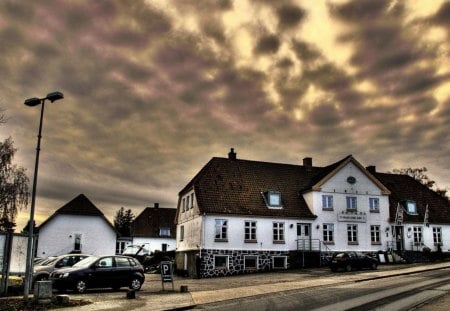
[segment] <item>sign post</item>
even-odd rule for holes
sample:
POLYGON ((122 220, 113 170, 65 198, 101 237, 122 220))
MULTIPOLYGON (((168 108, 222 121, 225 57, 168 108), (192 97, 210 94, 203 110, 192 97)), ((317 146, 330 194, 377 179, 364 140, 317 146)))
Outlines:
POLYGON ((168 261, 162 261, 160 264, 161 273, 162 287, 163 291, 165 290, 164 285, 164 283, 168 282, 172 283, 172 290, 174 290, 173 275, 173 269, 172 262, 168 261))

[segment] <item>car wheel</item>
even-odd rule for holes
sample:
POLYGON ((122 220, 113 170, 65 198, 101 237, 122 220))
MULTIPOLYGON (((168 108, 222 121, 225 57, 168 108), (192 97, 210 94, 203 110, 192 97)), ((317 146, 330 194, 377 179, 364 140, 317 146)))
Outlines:
POLYGON ((372 270, 376 270, 378 265, 376 264, 378 263, 372 263, 371 268, 372 270))
POLYGON ((349 263, 347 266, 346 264, 345 270, 348 272, 352 271, 352 267, 349 263))
POLYGON ((86 283, 82 280, 78 280, 75 285, 75 291, 78 293, 83 293, 85 292, 87 288, 86 283))
POLYGON ((140 289, 142 285, 141 279, 137 277, 133 277, 130 283, 130 284, 129 288, 133 290, 140 290, 140 289))

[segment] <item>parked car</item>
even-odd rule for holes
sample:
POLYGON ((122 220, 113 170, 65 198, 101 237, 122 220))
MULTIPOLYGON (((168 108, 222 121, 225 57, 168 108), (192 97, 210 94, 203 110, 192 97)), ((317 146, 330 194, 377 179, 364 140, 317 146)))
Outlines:
POLYGON ((139 290, 145 279, 144 270, 141 264, 134 258, 126 256, 91 256, 79 262, 70 268, 59 269, 52 273, 50 279, 53 283, 53 288, 61 291, 66 290, 74 290, 79 293, 83 293, 90 288, 112 288, 116 290, 126 286, 133 290, 139 290))
POLYGON ((173 261, 175 256, 175 251, 166 251, 168 252, 156 251, 152 252, 146 244, 140 245, 130 245, 126 247, 122 254, 131 257, 136 258, 141 264, 144 268, 144 272, 152 272, 156 271, 159 272, 160 261, 173 261))
POLYGON ((378 265, 378 260, 367 255, 361 253, 355 252, 340 252, 334 254, 331 260, 330 267, 333 272, 337 271, 339 269, 343 269, 346 271, 350 271, 354 269, 362 269, 364 268, 377 269, 378 265))
POLYGON ((83 259, 87 258, 90 255, 80 254, 70 254, 66 255, 62 255, 57 257, 52 257, 42 261, 39 263, 34 265, 33 272, 33 278, 32 283, 33 285, 36 281, 40 281, 49 279, 51 273, 56 269, 71 267, 75 264, 83 259))

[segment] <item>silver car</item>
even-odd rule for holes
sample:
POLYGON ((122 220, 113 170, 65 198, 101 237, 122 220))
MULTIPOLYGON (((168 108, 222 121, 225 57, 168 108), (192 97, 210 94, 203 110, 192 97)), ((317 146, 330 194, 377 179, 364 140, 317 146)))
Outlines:
POLYGON ((85 254, 66 254, 68 255, 63 255, 56 257, 50 257, 47 259, 34 266, 33 273, 33 285, 37 281, 47 280, 52 272, 56 269, 71 267, 75 264, 81 260, 86 258, 90 256, 85 254))

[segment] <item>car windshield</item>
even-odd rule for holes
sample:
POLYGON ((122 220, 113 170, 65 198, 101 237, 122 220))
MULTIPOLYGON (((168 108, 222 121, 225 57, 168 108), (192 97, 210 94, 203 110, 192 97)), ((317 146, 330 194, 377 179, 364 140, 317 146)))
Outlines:
POLYGON ((86 257, 86 258, 78 262, 71 267, 86 267, 90 265, 95 262, 98 258, 99 257, 93 256, 89 256, 91 257, 86 257))

